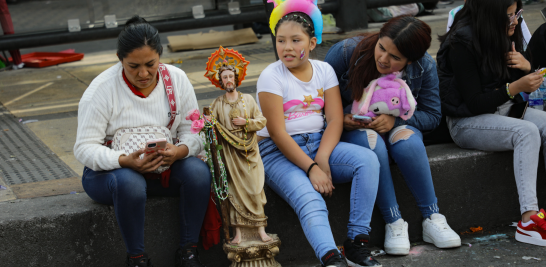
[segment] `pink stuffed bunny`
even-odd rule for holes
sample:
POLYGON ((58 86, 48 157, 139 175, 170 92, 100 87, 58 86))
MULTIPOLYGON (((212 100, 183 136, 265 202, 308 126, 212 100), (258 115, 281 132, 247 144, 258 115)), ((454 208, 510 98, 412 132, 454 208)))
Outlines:
POLYGON ((393 73, 372 81, 368 87, 364 91, 364 93, 360 101, 354 101, 352 109, 352 114, 374 117, 380 114, 387 114, 407 120, 412 116, 415 110, 416 102, 407 84, 402 80, 396 77, 396 73, 393 73))

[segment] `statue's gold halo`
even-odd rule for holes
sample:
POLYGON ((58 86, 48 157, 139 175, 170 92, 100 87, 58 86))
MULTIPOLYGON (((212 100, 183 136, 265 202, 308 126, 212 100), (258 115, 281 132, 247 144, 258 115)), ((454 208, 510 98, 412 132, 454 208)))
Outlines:
POLYGON ((218 50, 211 54, 208 60, 206 70, 207 70, 204 76, 210 80, 212 84, 221 89, 221 84, 217 77, 217 71, 224 65, 229 65, 236 69, 238 76, 238 82, 237 87, 239 87, 244 79, 246 75, 246 70, 249 62, 245 60, 243 56, 238 52, 232 49, 223 48, 221 45, 218 50))

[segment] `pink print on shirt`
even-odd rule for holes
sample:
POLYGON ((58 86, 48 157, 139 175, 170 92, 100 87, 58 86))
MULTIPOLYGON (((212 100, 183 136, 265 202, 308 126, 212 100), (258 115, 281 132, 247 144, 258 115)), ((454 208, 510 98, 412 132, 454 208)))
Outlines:
POLYGON ((322 93, 322 89, 318 89, 319 97, 314 98, 310 95, 305 96, 303 101, 295 99, 287 102, 283 104, 283 108, 286 120, 293 120, 298 119, 312 115, 318 113, 322 113, 322 109, 324 108, 324 100, 322 99, 323 95, 322 93))

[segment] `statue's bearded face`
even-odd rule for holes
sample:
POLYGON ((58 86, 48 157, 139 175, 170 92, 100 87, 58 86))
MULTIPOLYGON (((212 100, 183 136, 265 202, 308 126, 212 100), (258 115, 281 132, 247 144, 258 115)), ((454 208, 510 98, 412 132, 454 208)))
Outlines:
POLYGON ((221 74, 222 88, 226 90, 226 91, 230 93, 234 91, 236 89, 235 78, 235 74, 233 71, 229 70, 224 70, 221 74))

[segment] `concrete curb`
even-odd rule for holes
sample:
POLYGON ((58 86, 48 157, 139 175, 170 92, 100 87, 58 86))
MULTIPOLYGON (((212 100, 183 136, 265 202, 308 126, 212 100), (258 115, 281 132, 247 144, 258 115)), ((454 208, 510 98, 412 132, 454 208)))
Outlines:
MULTIPOLYGON (((27 200, 17 200, 0 203, 0 258, 5 266, 122 266, 125 257, 124 246, 115 218, 113 207, 94 203, 85 193, 27 200)), ((519 207, 512 166, 512 152, 489 153, 459 149, 453 144, 427 146, 440 212, 446 216, 451 227, 459 233, 473 226, 481 226, 485 229, 510 223, 519 220, 519 207)), ((178 202, 176 198, 152 198, 147 201, 146 214, 145 247, 156 266, 172 266, 178 242, 178 202)), ((304 235, 296 215, 287 203, 266 187, 268 203, 265 209, 269 219, 267 231, 278 234, 282 241, 281 252, 277 259, 283 266, 315 258, 314 254, 304 235)), ((397 167, 393 166, 392 171, 401 213, 408 224, 411 241, 421 241, 421 216, 414 199, 404 182, 397 167)), ((337 185, 334 197, 326 200, 330 213, 329 217, 336 243, 341 245, 345 239, 349 214, 349 200, 350 184, 337 185)), ((209 267, 230 265, 220 247, 216 245, 209 250, 201 252, 201 259, 209 267)), ((382 247, 384 235, 384 222, 376 209, 373 214, 371 239, 373 244, 382 247)), ((545 177, 544 166, 541 160, 538 177, 545 177)), ((546 205, 546 199, 539 194, 539 203, 542 208, 546 205)), ((545 188, 545 179, 539 179, 537 188, 545 188)))

